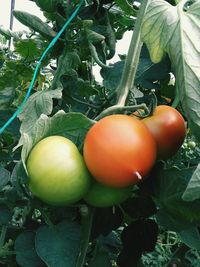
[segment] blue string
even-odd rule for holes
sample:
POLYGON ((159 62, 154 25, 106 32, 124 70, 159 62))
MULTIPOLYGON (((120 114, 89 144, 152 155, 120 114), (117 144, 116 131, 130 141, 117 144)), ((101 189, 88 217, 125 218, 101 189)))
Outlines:
POLYGON ((24 98, 22 102, 16 111, 8 120, 0 129, 0 133, 1 135, 4 131, 20 113, 24 105, 28 99, 31 93, 33 86, 35 82, 38 71, 42 61, 46 55, 47 53, 54 45, 58 40, 67 27, 77 14, 84 0, 80 0, 79 4, 68 20, 66 22, 62 28, 58 33, 52 40, 48 46, 43 53, 35 68, 34 72, 30 85, 24 98))

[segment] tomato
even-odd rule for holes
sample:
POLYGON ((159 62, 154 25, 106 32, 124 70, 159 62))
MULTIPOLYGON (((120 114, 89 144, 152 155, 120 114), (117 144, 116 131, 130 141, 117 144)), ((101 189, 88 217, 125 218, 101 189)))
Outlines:
POLYGON ((30 153, 27 162, 27 169, 29 177, 29 186, 30 190, 34 195, 48 204, 57 205, 64 205, 73 203, 81 199, 87 192, 90 186, 91 178, 83 159, 82 155, 79 152, 75 144, 65 137, 59 136, 50 136, 37 143, 30 153))
POLYGON ((85 201, 89 204, 96 207, 110 207, 119 204, 123 202, 131 196, 132 190, 132 186, 121 188, 115 188, 106 186, 98 182, 96 182, 94 181, 90 189, 84 198, 85 201))
POLYGON ((111 115, 104 118, 99 121, 90 128, 85 138, 83 151, 84 159, 89 170, 95 178, 96 180, 105 185, 113 187, 125 187, 137 183, 145 176, 146 176, 154 164, 156 156, 156 146, 155 141, 148 129, 141 121, 127 115, 117 114, 111 115))
POLYGON ((196 146, 196 142, 192 141, 189 141, 188 144, 187 144, 190 149, 194 149, 196 146))
POLYGON ((154 137, 156 141, 157 145, 157 155, 158 159, 167 159, 171 157, 176 153, 183 143, 186 133, 186 128, 184 119, 180 113, 174 108, 166 105, 160 105, 155 108, 153 115, 142 120, 148 128, 154 137))

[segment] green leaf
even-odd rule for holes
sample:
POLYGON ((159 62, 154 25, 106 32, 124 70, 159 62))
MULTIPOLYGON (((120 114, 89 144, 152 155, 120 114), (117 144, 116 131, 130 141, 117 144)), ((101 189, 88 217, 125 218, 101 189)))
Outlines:
POLYGON ((68 138, 78 146, 82 147, 83 141, 88 130, 95 122, 89 119, 81 113, 66 113, 61 110, 52 117, 50 118, 43 114, 40 117, 35 124, 34 131, 29 132, 29 134, 25 133, 22 134, 22 141, 23 145, 22 152, 22 161, 24 166, 29 153, 33 146, 42 139, 48 136, 57 135, 63 136, 68 138))
POLYGON ((0 34, 4 36, 7 40, 10 40, 12 36, 12 32, 11 34, 10 30, 6 30, 2 28, 4 27, 0 27, 0 34))
POLYGON ((189 181, 195 170, 195 167, 180 170, 174 167, 166 170, 158 167, 154 169, 154 170, 149 178, 148 177, 147 186, 150 193, 152 193, 155 200, 160 209, 171 217, 170 221, 179 222, 183 225, 192 227, 190 226, 196 225, 200 223, 200 211, 199 213, 200 200, 195 200, 191 202, 187 202, 182 199, 182 196, 189 181))
POLYGON ((24 169, 23 165, 21 161, 19 161, 15 166, 11 175, 11 183, 16 190, 18 195, 22 198, 24 196, 24 192, 25 188, 22 188, 24 184, 26 184, 28 180, 28 178, 24 169))
POLYGON ((191 223, 187 220, 181 220, 172 214, 171 214, 169 210, 167 210, 164 208, 160 208, 157 213, 156 215, 156 219, 158 223, 158 224, 167 229, 173 231, 177 232, 182 231, 186 229, 191 227, 191 223))
POLYGON ((128 0, 115 0, 115 1, 120 8, 126 13, 133 16, 136 15, 136 12, 131 5, 128 0))
POLYGON ((35 238, 35 233, 30 231, 24 231, 26 232, 22 232, 16 239, 15 242, 16 260, 18 264, 22 267, 28 267, 26 266, 33 267, 44 267, 44 264, 37 254, 35 250, 35 246, 34 242, 35 238))
POLYGON ((111 261, 110 261, 109 257, 109 253, 105 250, 101 248, 97 247, 99 248, 95 250, 95 254, 88 267, 112 267, 111 261))
POLYGON ((4 89, 0 90, 0 110, 5 110, 3 109, 9 108, 14 100, 15 94, 15 88, 11 86, 12 87, 5 87, 4 89))
POLYGON ((12 213, 9 208, 5 205, 0 205, 0 225, 5 225, 10 221, 12 217, 12 213))
POLYGON ((43 10, 49 12, 54 12, 56 8, 57 4, 61 2, 61 0, 35 0, 36 4, 43 10))
POLYGON ((189 228, 191 229, 187 229, 180 232, 178 234, 182 242, 183 242, 188 246, 199 251, 200 251, 200 233, 198 229, 196 228, 189 228))
POLYGON ((10 179, 10 172, 2 167, 0 165, 0 191, 6 186, 10 179))
MULTIPOLYGON (((6 132, 12 133, 12 136, 16 141, 19 137, 19 120, 16 119, 12 124, 10 124, 6 130, 6 132)), ((1 122, 0 124, 1 126, 12 116, 14 112, 13 110, 5 109, 4 110, 0 110, 0 122, 1 122)), ((2 150, 1 152, 3 152, 2 150)))
POLYGON ((67 53, 63 53, 59 58, 56 71, 55 70, 54 78, 52 82, 51 89, 54 89, 61 85, 60 79, 62 75, 63 75, 69 72, 71 73, 75 73, 75 75, 77 75, 75 69, 79 66, 81 62, 78 54, 76 53, 78 52, 65 52, 67 53))
POLYGON ((6 39, 6 40, 10 40, 13 36, 15 39, 20 39, 23 33, 21 32, 13 32, 10 30, 6 30, 2 27, 0 25, 0 35, 4 36, 6 39))
POLYGON ((21 56, 27 60, 34 60, 38 53, 38 50, 36 41, 33 39, 25 39, 14 43, 15 51, 21 56))
MULTIPOLYGON (((136 74, 135 85, 137 85, 138 84, 147 89, 155 89, 156 85, 158 88, 158 86, 155 82, 159 80, 161 80, 167 77, 169 72, 170 72, 170 63, 168 59, 167 58, 163 60, 159 63, 158 64, 154 64, 150 59, 149 54, 146 48, 146 47, 143 46, 140 57, 140 59, 136 74)), ((109 69, 102 69, 101 72, 103 79, 104 85, 107 89, 114 90, 116 89, 120 81, 124 65, 124 61, 119 61, 113 64, 113 68, 109 69)))
POLYGON ((36 251, 43 261, 50 267, 76 267, 76 261, 78 257, 80 246, 80 235, 81 233, 80 226, 74 222, 68 221, 64 221, 51 228, 47 226, 43 226, 38 229, 36 235, 35 243, 36 247, 36 251))
POLYGON ((181 0, 177 6, 173 6, 162 0, 152 0, 149 5, 144 20, 141 33, 142 39, 146 44, 149 50, 153 62, 160 62, 164 55, 167 53, 172 63, 172 67, 174 70, 176 78, 177 93, 187 117, 191 128, 196 137, 200 140, 200 114, 199 110, 200 102, 200 92, 199 88, 200 84, 200 71, 199 73, 200 65, 200 43, 198 38, 200 29, 200 0, 194 1, 191 4, 186 10, 185 6, 187 2, 186 0, 181 0))
POLYGON ((44 37, 48 39, 51 39, 56 36, 56 32, 46 23, 41 20, 41 19, 36 16, 23 11, 19 11, 15 10, 13 13, 17 20, 19 20, 21 23, 30 28, 30 29, 39 33, 44 37))
POLYGON ((39 91, 30 96, 28 100, 24 106, 22 111, 18 116, 21 122, 22 122, 20 130, 21 133, 28 133, 35 130, 34 129, 35 123, 42 113, 43 114, 50 115, 53 109, 53 99, 59 99, 62 97, 62 93, 61 89, 56 89, 58 90, 39 91))
POLYGON ((199 164, 193 174, 188 184, 186 189, 183 194, 182 198, 186 201, 192 201, 196 199, 200 199, 200 164, 199 164))

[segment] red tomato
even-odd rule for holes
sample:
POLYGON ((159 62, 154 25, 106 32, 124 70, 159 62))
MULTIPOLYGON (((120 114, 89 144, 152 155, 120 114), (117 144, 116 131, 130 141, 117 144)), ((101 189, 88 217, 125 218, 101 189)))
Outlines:
POLYGON ((154 137, 156 141, 157 145, 157 157, 160 159, 167 159, 173 156, 178 150, 181 146, 184 140, 186 133, 186 129, 185 122, 181 114, 177 110, 172 107, 165 105, 159 105, 155 110, 152 116, 146 118, 142 120, 147 126, 154 137))
POLYGON ((148 174, 154 163, 156 158, 156 144, 154 139, 146 126, 140 121, 131 116, 121 115, 111 115, 104 118, 91 127, 86 136, 84 143, 84 159, 89 170, 96 179, 96 180, 105 185, 113 187, 125 187, 132 184, 138 183, 142 178, 148 174))

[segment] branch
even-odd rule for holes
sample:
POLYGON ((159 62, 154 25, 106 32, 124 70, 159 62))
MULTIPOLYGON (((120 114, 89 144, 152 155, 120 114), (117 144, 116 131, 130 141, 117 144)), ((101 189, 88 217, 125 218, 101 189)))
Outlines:
POLYGON ((135 79, 136 72, 139 61, 140 54, 142 46, 142 43, 140 39, 140 33, 144 15, 148 4, 148 0, 143 0, 140 8, 138 14, 133 33, 128 53, 126 59, 125 64, 122 75, 121 81, 117 89, 117 99, 118 97, 117 105, 124 106, 130 89, 133 87, 135 79))
POLYGON ((94 209, 90 207, 88 207, 88 215, 82 214, 82 233, 81 246, 79 255, 77 260, 76 267, 83 267, 84 265, 89 243, 91 231, 93 219, 94 211, 94 209))
POLYGON ((142 109, 148 112, 146 113, 149 113, 149 111, 146 105, 147 104, 138 104, 140 105, 125 106, 115 105, 108 108, 101 112, 95 119, 95 120, 99 120, 106 116, 113 114, 125 113, 123 112, 125 111, 134 111, 138 109, 142 109))

